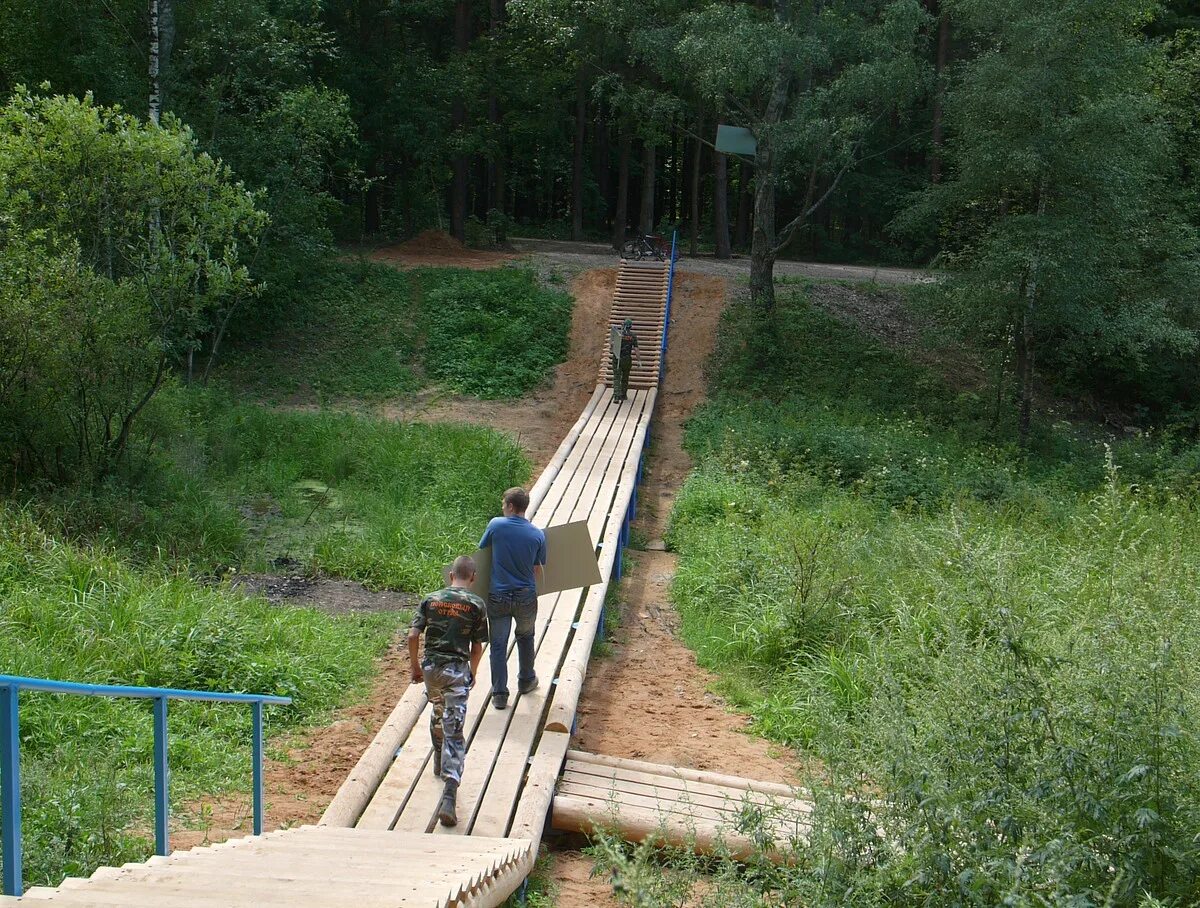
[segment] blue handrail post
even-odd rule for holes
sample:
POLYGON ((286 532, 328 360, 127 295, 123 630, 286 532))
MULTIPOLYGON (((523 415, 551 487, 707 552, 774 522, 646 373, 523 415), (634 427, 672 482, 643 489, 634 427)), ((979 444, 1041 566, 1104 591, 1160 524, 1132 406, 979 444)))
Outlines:
POLYGON ((255 835, 262 835, 263 831, 264 801, 263 754, 263 705, 259 700, 251 705, 252 717, 253 809, 253 830, 255 835))
POLYGON ((3 894, 18 897, 23 894, 23 876, 21 836, 20 748, 19 727, 19 688, 15 685, 2 685, 0 689, 0 834, 3 838, 3 894))
POLYGON ((154 778, 155 800, 155 836, 156 854, 164 856, 170 854, 169 841, 169 780, 167 720, 168 700, 165 696, 157 696, 153 703, 154 731, 154 778))

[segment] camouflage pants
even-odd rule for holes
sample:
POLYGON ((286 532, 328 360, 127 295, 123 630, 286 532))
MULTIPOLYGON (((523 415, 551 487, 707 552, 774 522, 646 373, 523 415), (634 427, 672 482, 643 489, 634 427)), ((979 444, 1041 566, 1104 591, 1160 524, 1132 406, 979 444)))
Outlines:
POLYGON ((427 694, 432 707, 430 730, 433 747, 441 753, 442 778, 460 783, 466 754, 464 731, 470 676, 469 665, 465 662, 453 662, 448 664, 423 666, 427 694))
POLYGON ((630 373, 632 366, 632 357, 613 357, 613 383, 614 387, 613 398, 617 401, 623 401, 626 397, 630 373))

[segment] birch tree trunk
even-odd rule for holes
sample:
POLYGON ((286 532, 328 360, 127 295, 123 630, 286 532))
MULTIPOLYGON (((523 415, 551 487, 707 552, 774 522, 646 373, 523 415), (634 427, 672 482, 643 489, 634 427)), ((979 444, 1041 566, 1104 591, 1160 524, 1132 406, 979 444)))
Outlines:
POLYGON ((156 125, 160 125, 161 115, 160 54, 160 0, 149 0, 150 36, 149 65, 148 70, 150 87, 148 116, 151 122, 156 125))

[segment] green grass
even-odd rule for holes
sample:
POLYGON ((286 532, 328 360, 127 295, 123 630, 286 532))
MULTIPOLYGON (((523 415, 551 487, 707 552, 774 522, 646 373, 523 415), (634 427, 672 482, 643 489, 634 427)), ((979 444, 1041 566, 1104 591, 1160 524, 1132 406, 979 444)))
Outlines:
MULTIPOLYGON (((268 709, 270 730, 317 720, 355 691, 403 615, 331 618, 313 610, 277 608, 226 589, 203 585, 168 569, 136 570, 109 549, 77 547, 45 533, 28 513, 0 507, 0 672, 78 681, 281 694, 295 698, 293 706, 268 709)), ((21 705, 26 877, 30 884, 56 884, 64 874, 85 874, 98 865, 145 858, 149 843, 130 830, 150 828, 152 815, 152 720, 147 702, 25 693, 21 705)), ((172 795, 175 800, 249 785, 249 711, 235 706, 172 703, 170 716, 172 795)))
POLYGON ((765 735, 803 748, 820 759, 811 783, 819 806, 813 840, 794 870, 761 884, 799 904, 926 905, 1101 905, 1195 904, 1200 897, 1200 809, 1200 626, 1195 619, 1200 575, 1200 523, 1194 503, 1196 449, 1141 438, 1106 449, 1071 426, 1040 426, 1032 452, 1017 452, 980 402, 947 387, 936 375, 810 308, 801 294, 785 298, 778 324, 765 326, 740 309, 729 314, 716 364, 713 399, 689 426, 688 445, 700 462, 678 499, 667 540, 682 556, 672 595, 682 615, 684 636, 765 735))
POLYGON ((456 554, 472 550, 487 519, 495 513, 503 489, 527 481, 530 467, 515 442, 500 434, 480 427, 395 423, 334 411, 296 412, 234 402, 227 395, 175 389, 164 394, 155 415, 165 449, 144 471, 134 493, 127 487, 64 491, 40 504, 44 521, 66 536, 100 541, 120 548, 144 563, 164 558, 206 572, 266 568, 282 557, 306 569, 359 580, 373 587, 418 591, 440 583, 440 568, 456 554))
POLYGON ((565 291, 543 288, 533 270, 515 266, 482 271, 447 268, 423 268, 405 271, 361 261, 319 263, 302 286, 268 293, 259 310, 232 340, 218 375, 241 389, 271 401, 293 397, 323 401, 385 398, 415 391, 432 382, 458 392, 485 398, 518 397, 542 381, 567 354, 572 300, 565 291))

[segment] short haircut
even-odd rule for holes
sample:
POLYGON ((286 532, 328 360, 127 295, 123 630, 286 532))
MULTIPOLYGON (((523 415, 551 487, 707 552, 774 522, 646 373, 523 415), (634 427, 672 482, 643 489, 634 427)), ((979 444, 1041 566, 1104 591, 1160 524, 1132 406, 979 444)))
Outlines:
POLYGON ((466 555, 457 557, 453 564, 451 570, 452 575, 458 579, 469 581, 476 575, 476 565, 474 559, 466 555))
POLYGON ((527 509, 530 502, 529 494, 521 487, 514 487, 509 489, 504 493, 503 500, 504 504, 511 507, 516 514, 523 514, 527 509))

